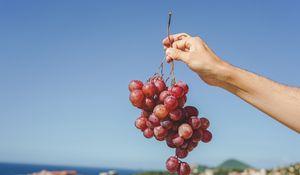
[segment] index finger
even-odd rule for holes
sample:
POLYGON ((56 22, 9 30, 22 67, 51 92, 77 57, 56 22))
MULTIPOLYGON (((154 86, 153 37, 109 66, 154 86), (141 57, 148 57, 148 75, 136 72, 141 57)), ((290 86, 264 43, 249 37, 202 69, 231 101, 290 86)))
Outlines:
POLYGON ((170 41, 168 37, 167 36, 164 40, 163 38, 163 45, 166 47, 170 47, 173 42, 176 41, 183 39, 187 37, 189 37, 191 36, 186 33, 177 33, 179 34, 170 35, 170 41))

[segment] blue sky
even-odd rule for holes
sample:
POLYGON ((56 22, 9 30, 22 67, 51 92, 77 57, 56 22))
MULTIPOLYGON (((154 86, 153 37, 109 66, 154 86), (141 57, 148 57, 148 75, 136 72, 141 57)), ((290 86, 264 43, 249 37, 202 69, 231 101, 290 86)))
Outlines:
MULTIPOLYGON (((0 161, 9 162, 38 163, 108 167, 122 167, 140 169, 163 169, 165 160, 175 151, 166 147, 165 143, 146 139, 132 126, 140 111, 132 107, 128 100, 127 83, 133 79, 145 80, 155 72, 160 61, 164 55, 161 41, 166 35, 166 23, 168 11, 173 10, 172 33, 183 32, 201 36, 218 55, 230 63, 288 85, 299 86, 300 44, 300 5, 299 1, 198 1, 100 1, 32 1, 9 0, 0 2, 0 161)), ((229 158, 236 158, 257 167, 274 167, 300 161, 300 139, 299 135, 255 109, 233 95, 221 89, 206 85, 182 63, 175 63, 175 73, 178 80, 183 80, 191 86, 187 104, 198 106, 201 115, 206 116, 211 120, 211 130, 214 135, 213 141, 208 144, 201 144, 187 158, 188 162, 214 166, 229 158)))

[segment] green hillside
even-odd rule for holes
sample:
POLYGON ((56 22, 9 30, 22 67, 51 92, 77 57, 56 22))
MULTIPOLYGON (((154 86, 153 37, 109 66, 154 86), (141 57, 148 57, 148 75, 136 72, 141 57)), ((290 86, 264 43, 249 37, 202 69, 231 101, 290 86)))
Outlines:
POLYGON ((227 160, 221 164, 216 168, 221 169, 230 169, 243 170, 247 168, 251 168, 252 167, 247 164, 237 160, 233 159, 228 159, 230 160, 227 160))

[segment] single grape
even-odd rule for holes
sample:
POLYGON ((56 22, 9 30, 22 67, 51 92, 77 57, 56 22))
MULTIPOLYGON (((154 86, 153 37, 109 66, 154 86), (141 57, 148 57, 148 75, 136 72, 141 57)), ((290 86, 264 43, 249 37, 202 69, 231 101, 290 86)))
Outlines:
POLYGON ((147 97, 145 100, 145 102, 143 106, 144 109, 148 111, 152 111, 154 108, 156 104, 154 100, 155 99, 149 98, 147 97))
POLYGON ((195 130, 193 131, 192 140, 193 142, 197 142, 201 141, 201 140, 203 136, 203 131, 200 129, 195 130))
POLYGON ((146 121, 147 123, 147 118, 143 117, 138 117, 140 118, 136 119, 135 124, 136 128, 137 128, 143 131, 147 128, 146 121))
POLYGON ((183 117, 182 109, 178 108, 174 110, 173 109, 170 113, 169 111, 170 120, 171 119, 174 121, 178 121, 182 119, 183 117))
POLYGON ((166 120, 165 118, 162 122, 161 120, 161 127, 162 125, 165 129, 169 130, 173 127, 173 123, 168 117, 166 120))
POLYGON ((157 90, 155 84, 151 82, 146 83, 143 87, 142 90, 145 96, 150 97, 154 97, 155 93, 156 95, 157 90))
POLYGON ((178 102, 176 98, 173 96, 167 96, 164 101, 164 105, 168 108, 166 109, 170 109, 168 110, 171 111, 175 109, 176 109, 177 105, 178 107, 178 102))
POLYGON ((149 118, 148 117, 150 116, 151 112, 144 110, 143 109, 140 116, 143 117, 149 118))
POLYGON ((167 136, 168 132, 165 128, 161 126, 158 126, 154 128, 154 135, 158 138, 159 138, 163 139, 167 136))
POLYGON ((166 162, 166 168, 170 173, 174 173, 178 170, 179 166, 180 166, 179 161, 175 156, 171 156, 171 158, 170 156, 166 162))
POLYGON ((149 138, 153 137, 154 133, 152 129, 148 128, 146 128, 143 133, 144 137, 149 138))
POLYGON ((205 143, 207 143, 211 141, 212 137, 212 136, 211 132, 207 130, 203 130, 203 136, 201 140, 202 141, 205 143))
POLYGON ((184 108, 188 115, 189 116, 198 116, 199 114, 199 113, 196 107, 192 106, 185 106, 184 108))
POLYGON ((142 90, 143 84, 144 83, 138 80, 133 80, 129 83, 128 88, 131 92, 134 90, 142 90))
POLYGON ((148 120, 151 122, 152 126, 154 126, 155 127, 160 125, 160 121, 158 117, 154 114, 153 113, 149 116, 148 120))
POLYGON ((200 128, 204 130, 206 130, 210 125, 210 123, 208 119, 204 117, 202 117, 200 118, 201 124, 200 128))
POLYGON ((179 136, 177 137, 172 140, 173 144, 177 147, 181 146, 184 142, 184 139, 181 137, 179 136))
POLYGON ((184 94, 184 91, 181 87, 177 86, 173 86, 170 90, 170 92, 173 96, 177 98, 181 98, 184 94))
POLYGON ((189 164, 185 162, 181 162, 180 164, 180 168, 179 166, 177 173, 180 175, 189 175, 191 171, 189 164))
POLYGON ((168 113, 168 110, 165 105, 159 104, 160 105, 156 105, 153 111, 153 112, 159 119, 163 119, 167 117, 168 113))
POLYGON ((142 108, 144 103, 144 99, 145 99, 143 92, 140 90, 133 90, 130 94, 129 98, 131 102, 133 105, 134 106, 140 108, 142 108))
POLYGON ((170 96, 170 92, 166 90, 164 91, 162 91, 159 95, 159 101, 163 103, 166 97, 169 96, 170 96))
POLYGON ((154 83, 157 89, 157 93, 159 94, 160 93, 166 89, 166 85, 164 81, 162 80, 155 80, 154 83))
POLYGON ((182 97, 178 99, 178 107, 183 108, 185 104, 187 99, 186 95, 183 95, 182 97))
POLYGON ((201 124, 201 122, 199 118, 195 116, 193 116, 189 118, 188 122, 192 127, 194 130, 199 128, 201 124))
POLYGON ((185 140, 184 143, 179 147, 182 149, 187 149, 189 144, 190 140, 185 140))
POLYGON ((166 138, 166 142, 169 147, 171 148, 175 148, 176 147, 173 142, 173 139, 177 137, 179 135, 175 132, 170 131, 167 136, 166 138))
POLYGON ((174 85, 181 87, 183 89, 185 94, 187 94, 189 90, 189 89, 188 85, 184 82, 183 81, 179 81, 174 85))
POLYGON ((178 148, 176 148, 176 152, 175 152, 177 157, 182 159, 186 157, 187 157, 188 153, 188 151, 184 149, 178 148))
POLYGON ((196 146, 197 148, 198 142, 189 142, 187 149, 188 152, 191 152, 196 146))
POLYGON ((191 138, 192 134, 193 134, 193 130, 191 126, 189 124, 185 123, 184 123, 180 125, 178 129, 178 133, 181 138, 182 136, 182 138, 187 140, 187 139, 191 138))

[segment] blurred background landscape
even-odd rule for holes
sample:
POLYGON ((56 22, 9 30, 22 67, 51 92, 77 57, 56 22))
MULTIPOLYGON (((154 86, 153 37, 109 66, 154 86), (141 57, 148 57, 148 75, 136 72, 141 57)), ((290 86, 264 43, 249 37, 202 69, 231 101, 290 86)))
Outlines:
MULTIPOLYGON (((230 63, 288 85, 299 87, 300 43, 300 1, 293 0, 281 1, 240 1, 236 0, 222 1, 144 1, 132 0, 128 1, 64 0, 43 1, 33 0, 0 0, 0 174, 7 175, 26 174, 45 170, 61 170, 70 169, 75 170, 80 174, 92 175, 115 170, 120 174, 165 174, 165 161, 170 155, 174 155, 174 150, 167 148, 164 143, 146 139, 134 126, 135 119, 140 115, 139 111, 132 107, 128 99, 128 82, 133 79, 147 80, 156 71, 163 56, 162 39, 166 37, 167 12, 173 11, 171 33, 184 32, 202 37, 219 56, 230 63)), ((299 174, 300 150, 300 138, 298 134, 270 118, 224 90, 206 85, 182 63, 175 62, 175 75, 177 79, 189 83, 190 90, 187 104, 197 106, 200 110, 200 115, 208 118, 211 123, 210 130, 213 134, 213 140, 208 144, 200 144, 185 160, 193 166, 193 174, 262 174, 299 174)), ((166 66, 168 72, 171 66, 166 66)))

